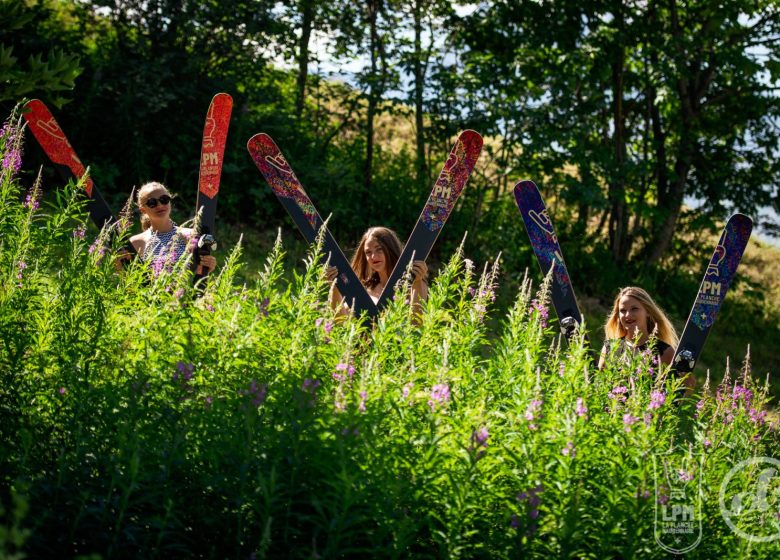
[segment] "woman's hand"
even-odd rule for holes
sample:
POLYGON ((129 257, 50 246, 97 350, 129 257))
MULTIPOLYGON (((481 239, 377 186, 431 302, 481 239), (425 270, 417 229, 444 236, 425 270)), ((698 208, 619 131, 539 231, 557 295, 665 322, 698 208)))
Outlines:
POLYGON ((423 282, 427 282, 428 273, 428 269, 427 265, 425 261, 419 260, 415 260, 412 265, 412 274, 414 278, 413 282, 416 283, 423 282))
POLYGON ((338 277, 338 269, 334 266, 330 266, 326 269, 325 273, 325 277, 328 282, 331 283, 338 277))
POLYGON ((128 250, 124 248, 120 248, 114 258, 114 265, 117 272, 121 272, 127 264, 131 262, 133 256, 128 250))
POLYGON ((202 268, 207 269, 210 274, 216 267, 216 258, 212 255, 201 255, 200 258, 199 264, 202 268))

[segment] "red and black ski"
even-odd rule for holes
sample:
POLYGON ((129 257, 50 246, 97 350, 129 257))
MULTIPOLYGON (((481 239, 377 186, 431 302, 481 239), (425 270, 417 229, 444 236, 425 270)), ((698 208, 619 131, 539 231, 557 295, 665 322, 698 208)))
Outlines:
POLYGON ((383 309, 393 297, 396 283, 400 280, 411 260, 426 260, 436 240, 453 209, 480 155, 483 142, 482 137, 474 130, 467 130, 461 133, 452 149, 411 234, 406 243, 397 263, 388 280, 377 304, 379 310, 383 309))
MULTIPOLYGON (((62 176, 67 180, 74 178, 80 181, 86 174, 86 170, 61 128, 47 107, 42 101, 35 99, 28 102, 25 106, 24 116, 33 135, 62 176)), ((89 199, 87 207, 91 218, 96 225, 101 228, 116 221, 108 205, 90 177, 86 176, 84 183, 85 191, 89 199)), ((135 254, 135 250, 129 242, 124 246, 131 254, 135 254)))
POLYGON ((675 353, 672 366, 677 373, 682 375, 691 372, 694 368, 724 299, 727 291, 734 277, 751 234, 753 223, 749 217, 738 213, 731 216, 723 230, 722 234, 707 268, 675 353))
POLYGON ((563 258, 561 248, 543 200, 536 185, 531 181, 519 181, 514 188, 514 196, 534 252, 544 277, 554 267, 551 289, 551 300, 560 323, 561 329, 568 340, 574 335, 582 321, 582 317, 574 293, 570 277, 563 258))
POLYGON ((200 256, 209 254, 216 249, 217 245, 214 235, 215 231, 217 200, 223 163, 223 159, 233 105, 232 97, 225 93, 219 93, 213 97, 207 113, 202 140, 198 192, 196 202, 196 215, 200 214, 197 231, 198 237, 198 242, 194 252, 193 266, 195 274, 194 278, 195 284, 208 274, 200 265, 200 256))
MULTIPOLYGON (((323 224, 322 219, 285 158, 269 135, 262 133, 254 135, 248 142, 247 148, 252 159, 282 205, 287 211, 309 244, 314 243, 318 233, 323 224)), ((353 270, 348 260, 328 229, 324 231, 323 249, 329 256, 330 265, 338 269, 337 286, 348 305, 354 306, 357 313, 365 312, 372 318, 377 315, 377 308, 353 270)))

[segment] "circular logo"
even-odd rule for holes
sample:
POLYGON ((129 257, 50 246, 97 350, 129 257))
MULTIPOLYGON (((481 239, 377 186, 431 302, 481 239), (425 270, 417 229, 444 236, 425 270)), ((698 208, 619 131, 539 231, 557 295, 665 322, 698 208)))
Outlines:
POLYGON ((740 462, 729 471, 721 484, 719 498, 720 513, 732 531, 742 538, 752 542, 770 542, 780 538, 780 460, 768 457, 754 457, 740 462), (747 471, 747 477, 734 477, 743 471, 747 471))

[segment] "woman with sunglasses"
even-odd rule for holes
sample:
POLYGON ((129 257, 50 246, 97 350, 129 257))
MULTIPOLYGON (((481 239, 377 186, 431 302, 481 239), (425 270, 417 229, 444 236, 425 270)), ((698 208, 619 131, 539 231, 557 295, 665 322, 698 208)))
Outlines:
MULTIPOLYGON (((172 196, 165 186, 157 182, 150 182, 145 184, 139 189, 137 199, 138 206, 141 216, 142 233, 132 236, 130 240, 142 260, 150 263, 156 273, 172 266, 184 255, 185 251, 192 251, 187 242, 196 234, 192 228, 181 228, 170 219, 172 196)), ((210 272, 216 267, 216 258, 211 255, 202 255, 199 264, 210 272)))

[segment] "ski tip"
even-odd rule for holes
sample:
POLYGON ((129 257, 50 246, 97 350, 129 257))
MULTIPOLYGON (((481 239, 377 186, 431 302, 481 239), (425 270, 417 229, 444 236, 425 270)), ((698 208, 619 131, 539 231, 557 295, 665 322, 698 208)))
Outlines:
POLYGON ((521 180, 514 185, 513 192, 516 200, 520 200, 520 199, 533 193, 538 196, 538 187, 533 181, 529 180, 521 180))
POLYGON ((530 189, 538 190, 537 185, 533 181, 529 180, 519 180, 514 186, 514 191, 517 192, 530 189))
POLYGON ((743 226, 743 227, 748 226, 752 229, 753 225, 753 220, 748 216, 744 214, 739 213, 735 213, 730 216, 728 223, 731 224, 737 224, 743 226))
POLYGON ((465 144, 472 145, 478 145, 480 150, 483 143, 483 138, 479 133, 474 130, 470 129, 466 129, 459 134, 458 139, 465 144))
POLYGON ((228 102, 232 105, 233 101, 232 96, 229 94, 224 92, 220 92, 220 93, 215 94, 212 100, 212 102, 219 101, 223 103, 228 102))
POLYGON ((247 143, 247 147, 251 152, 255 151, 263 144, 270 144, 275 146, 275 144, 269 135, 265 133, 257 133, 250 138, 247 143))
POLYGON ((37 99, 32 99, 23 104, 23 115, 28 122, 35 114, 39 114, 50 115, 50 112, 45 104, 41 100, 37 99))

